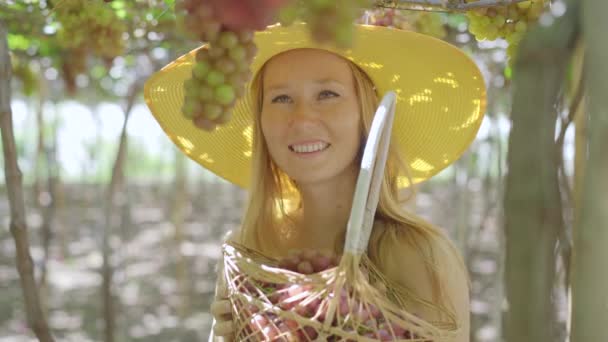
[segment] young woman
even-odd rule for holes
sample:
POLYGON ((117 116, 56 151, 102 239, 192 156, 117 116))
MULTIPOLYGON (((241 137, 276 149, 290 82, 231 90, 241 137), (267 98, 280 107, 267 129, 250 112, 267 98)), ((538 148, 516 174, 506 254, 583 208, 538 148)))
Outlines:
MULTIPOLYGON (((249 187, 249 200, 240 230, 231 234, 230 238, 272 257, 280 258, 293 249, 330 249, 341 254, 365 140, 381 96, 388 90, 394 90, 398 96, 391 144, 374 224, 367 252, 370 259, 390 280, 408 290, 412 298, 406 309, 430 322, 445 322, 454 317, 459 328, 455 342, 469 341, 469 288, 466 268, 458 251, 442 230, 403 209, 403 204, 413 196, 403 197, 404 189, 412 193, 413 185, 427 179, 458 159, 474 138, 485 110, 485 89, 482 78, 474 64, 457 49, 441 41, 415 33, 376 27, 358 26, 356 46, 346 52, 317 45, 308 38, 305 27, 297 25, 291 27, 272 27, 256 35, 259 51, 252 66, 254 76, 247 95, 237 104, 234 117, 228 125, 210 133, 197 130, 195 126, 175 122, 180 120, 179 112, 167 105, 173 99, 183 97, 179 75, 184 73, 192 54, 183 57, 153 77, 146 86, 146 99, 154 115, 167 133, 186 154, 217 174, 237 184, 249 187)), ((211 310, 217 322, 214 326, 215 335, 232 339, 233 327, 229 316, 230 308, 220 281, 211 310)))

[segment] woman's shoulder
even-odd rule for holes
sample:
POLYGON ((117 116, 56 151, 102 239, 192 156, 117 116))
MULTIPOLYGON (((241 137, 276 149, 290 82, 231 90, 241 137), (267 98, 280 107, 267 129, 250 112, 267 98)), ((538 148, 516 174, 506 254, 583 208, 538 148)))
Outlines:
POLYGON ((412 257, 416 254, 420 258, 429 259, 440 262, 444 262, 454 257, 458 257, 460 253, 451 239, 445 231, 441 228, 426 222, 422 219, 418 222, 409 223, 383 219, 378 219, 374 224, 382 229, 385 237, 392 241, 393 248, 390 248, 393 253, 402 254, 407 254, 412 257))
POLYGON ((447 284, 458 278, 459 283, 463 279, 468 280, 466 269, 459 251, 446 233, 439 228, 431 225, 424 226, 413 223, 408 223, 391 220, 376 220, 374 229, 377 230, 369 244, 375 248, 369 250, 371 259, 376 260, 387 276, 404 286, 416 292, 427 300, 432 300, 433 292, 437 293, 438 289, 428 285, 447 284))
MULTIPOLYGON (((391 227, 392 240, 382 254, 386 275, 391 279, 407 289, 424 301, 434 303, 439 303, 446 300, 448 306, 456 315, 461 324, 468 325, 467 317, 469 308, 469 281, 466 267, 458 250, 447 234, 418 231, 406 225, 402 226, 398 225, 391 227)), ((431 320, 438 319, 432 311, 422 314, 431 320)), ((424 312, 423 307, 418 308, 424 312)))
POLYGON ((240 233, 240 229, 236 228, 235 228, 224 233, 221 239, 222 243, 237 242, 237 243, 241 241, 240 233))
POLYGON ((418 274, 426 273, 429 268, 433 269, 441 275, 445 275, 447 271, 461 271, 464 266, 460 252, 447 234, 439 228, 435 227, 431 230, 418 229, 402 222, 395 224, 391 224, 391 238, 392 242, 386 257, 394 264, 404 266, 418 274))

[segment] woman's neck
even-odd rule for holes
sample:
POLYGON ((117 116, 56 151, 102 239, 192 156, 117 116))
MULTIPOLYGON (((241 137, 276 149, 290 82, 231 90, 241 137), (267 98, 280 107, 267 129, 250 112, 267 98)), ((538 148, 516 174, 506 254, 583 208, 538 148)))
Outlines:
POLYGON ((328 182, 300 185, 300 190, 302 198, 302 208, 295 220, 295 227, 296 231, 290 244, 292 248, 333 249, 337 240, 346 228, 350 213, 358 172, 358 168, 354 168, 328 182))

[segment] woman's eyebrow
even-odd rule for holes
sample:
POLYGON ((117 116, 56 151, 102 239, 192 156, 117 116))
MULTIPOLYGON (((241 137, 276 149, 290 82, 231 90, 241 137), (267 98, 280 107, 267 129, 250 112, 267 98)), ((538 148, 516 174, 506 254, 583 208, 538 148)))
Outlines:
MULTIPOLYGON (((339 81, 333 78, 324 78, 320 79, 314 80, 314 83, 320 84, 324 84, 333 83, 340 86, 344 87, 344 85, 339 81)), ((279 84, 275 84, 270 86, 266 89, 267 92, 289 88, 288 84, 280 83, 279 84)))
POLYGON ((341 87, 341 88, 345 88, 345 85, 340 81, 336 79, 332 78, 323 78, 325 79, 320 79, 315 81, 315 83, 322 84, 330 84, 341 87))
POLYGON ((266 88, 266 91, 271 92, 269 91, 284 89, 289 87, 285 84, 275 84, 277 85, 273 85, 266 88))

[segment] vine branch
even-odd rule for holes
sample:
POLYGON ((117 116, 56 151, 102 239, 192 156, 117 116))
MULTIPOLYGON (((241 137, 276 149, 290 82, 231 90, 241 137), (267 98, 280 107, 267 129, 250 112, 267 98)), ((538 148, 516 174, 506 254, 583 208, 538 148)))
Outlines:
POLYGON ((374 7, 399 9, 412 10, 444 11, 465 11, 476 8, 482 8, 506 6, 528 0, 480 0, 468 3, 463 0, 375 0, 373 6, 374 7))

